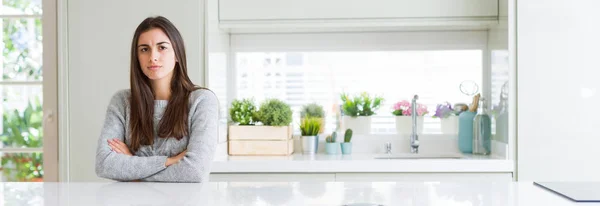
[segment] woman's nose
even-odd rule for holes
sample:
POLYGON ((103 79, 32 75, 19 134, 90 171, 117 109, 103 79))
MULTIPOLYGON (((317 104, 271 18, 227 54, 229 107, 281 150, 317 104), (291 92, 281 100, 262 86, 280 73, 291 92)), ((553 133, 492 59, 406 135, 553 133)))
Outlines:
POLYGON ((154 62, 158 61, 158 60, 160 56, 159 52, 157 51, 153 51, 151 57, 151 61, 154 62))

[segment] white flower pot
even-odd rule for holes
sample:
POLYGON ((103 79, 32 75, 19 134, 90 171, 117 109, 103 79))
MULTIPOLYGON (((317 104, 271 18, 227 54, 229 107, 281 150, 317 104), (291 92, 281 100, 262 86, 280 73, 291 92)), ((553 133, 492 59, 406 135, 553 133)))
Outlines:
POLYGON ((354 135, 355 134, 370 134, 371 132, 371 117, 369 116, 359 116, 357 117, 343 116, 342 121, 342 131, 344 131, 347 129, 352 129, 354 135))
MULTIPOLYGON (((410 116, 396 116, 396 128, 397 134, 411 134, 412 132, 412 117, 410 116)), ((423 127, 424 117, 422 116, 418 116, 417 119, 417 134, 419 134, 419 135, 423 133, 423 127)))
POLYGON ((450 117, 441 119, 441 130, 443 134, 458 134, 458 116, 448 116, 450 117))

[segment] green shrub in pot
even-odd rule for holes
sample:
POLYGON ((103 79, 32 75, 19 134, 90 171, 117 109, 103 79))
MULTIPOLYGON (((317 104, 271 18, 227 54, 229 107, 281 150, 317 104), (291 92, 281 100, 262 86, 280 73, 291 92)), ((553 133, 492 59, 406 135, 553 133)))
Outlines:
POLYGON ((321 125, 322 127, 320 118, 312 117, 308 116, 303 118, 300 125, 302 146, 303 153, 308 154, 313 154, 317 153, 318 149, 318 144, 319 140, 318 136, 321 125))
POLYGON ((250 125, 254 124, 256 120, 255 117, 257 110, 253 100, 251 99, 245 99, 237 100, 237 99, 232 102, 230 110, 230 116, 233 122, 237 123, 240 125, 250 125))
POLYGON ((267 99, 261 104, 256 116, 260 122, 267 126, 288 126, 292 121, 292 111, 289 105, 281 100, 275 99, 267 99))
POLYGON ((371 116, 376 114, 376 112, 381 106, 384 100, 383 98, 375 95, 370 95, 364 92, 358 95, 352 96, 346 94, 341 94, 342 105, 341 105, 343 113, 341 120, 342 130, 349 128, 353 130, 357 134, 371 134, 371 123, 372 119, 371 116))
POLYGON ((311 103, 309 104, 303 105, 301 110, 300 113, 300 117, 303 118, 307 117, 308 116, 318 118, 323 118, 325 117, 325 113, 323 107, 320 105, 315 103, 311 103))

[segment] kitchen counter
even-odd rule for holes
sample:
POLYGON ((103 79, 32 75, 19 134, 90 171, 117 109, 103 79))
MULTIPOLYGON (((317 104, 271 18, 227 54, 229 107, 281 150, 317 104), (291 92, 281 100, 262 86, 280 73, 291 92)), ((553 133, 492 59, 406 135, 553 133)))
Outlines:
POLYGON ((307 173, 338 173, 349 172, 358 173, 367 172, 371 173, 384 172, 514 172, 514 162, 501 157, 491 156, 463 155, 462 159, 375 159, 375 157, 382 157, 386 154, 368 154, 334 155, 320 154, 312 155, 294 154, 289 156, 216 156, 213 162, 211 173, 296 173, 300 172, 307 173))
POLYGON ((244 205, 329 205, 343 205, 353 203, 374 203, 384 205, 426 205, 430 206, 441 205, 490 206, 543 205, 563 206, 576 205, 600 205, 591 203, 578 204, 534 185, 530 182, 476 183, 449 183, 417 182, 409 183, 387 182, 281 182, 275 183, 253 182, 215 182, 202 184, 180 183, 153 183, 131 182, 118 182, 114 183, 0 183, 0 189, 4 195, 0 199, 0 205, 44 205, 48 206, 69 205, 200 205, 221 206, 244 205))

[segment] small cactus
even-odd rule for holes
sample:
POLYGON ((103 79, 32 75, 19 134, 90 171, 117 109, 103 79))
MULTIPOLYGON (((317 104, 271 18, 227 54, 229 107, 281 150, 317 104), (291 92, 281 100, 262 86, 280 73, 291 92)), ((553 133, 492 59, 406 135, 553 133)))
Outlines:
POLYGON ((345 133, 344 142, 350 143, 349 142, 351 141, 352 135, 352 131, 351 129, 347 129, 345 133))
POLYGON ((335 132, 333 132, 332 135, 328 135, 326 138, 326 142, 328 143, 332 143, 336 142, 337 133, 335 132))

